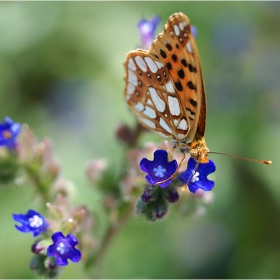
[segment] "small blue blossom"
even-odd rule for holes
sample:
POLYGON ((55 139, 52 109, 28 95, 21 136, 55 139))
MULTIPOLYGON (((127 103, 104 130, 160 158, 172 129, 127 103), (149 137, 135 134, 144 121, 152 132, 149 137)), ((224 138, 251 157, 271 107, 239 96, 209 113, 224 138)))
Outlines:
MULTIPOLYGON (((168 153, 164 150, 158 150, 154 152, 154 159, 155 160, 151 161, 145 158, 142 159, 140 163, 140 167, 143 171, 148 173, 146 176, 147 181, 152 185, 156 185, 158 182, 163 181, 168 178, 175 173, 176 170, 178 165, 176 160, 174 160, 170 162, 168 162, 168 153)), ((172 180, 171 178, 170 180, 166 182, 159 185, 160 187, 164 188, 168 186, 171 182, 172 180)))
POLYGON ((25 214, 13 214, 13 220, 22 224, 21 226, 15 225, 15 226, 20 232, 27 233, 32 232, 33 236, 34 237, 38 236, 38 235, 43 232, 47 230, 48 224, 44 218, 43 216, 42 216, 37 212, 33 210, 27 210, 29 211, 25 214))
POLYGON ((141 38, 141 47, 145 49, 149 49, 152 42, 155 38, 155 32, 158 25, 160 21, 160 19, 158 16, 154 16, 149 20, 143 19, 138 22, 138 28, 141 38))
POLYGON ((195 193, 199 188, 205 191, 209 191, 213 188, 215 183, 207 178, 208 175, 216 170, 216 167, 213 161, 209 160, 209 162, 204 164, 200 163, 198 166, 197 170, 195 172, 195 167, 197 162, 192 158, 190 158, 188 162, 188 165, 187 170, 179 175, 179 179, 183 182, 188 184, 188 189, 189 187, 190 192, 195 193))
POLYGON ((191 26, 191 31, 194 37, 196 38, 198 33, 198 31, 196 27, 192 25, 191 26))
POLYGON ((54 243, 48 247, 47 252, 48 256, 57 258, 56 259, 56 263, 60 266, 64 266, 68 265, 68 263, 67 259, 69 259, 73 262, 77 262, 81 259, 82 255, 80 251, 78 249, 74 248, 78 243, 77 239, 74 235, 70 234, 69 234, 65 237, 62 232, 57 232, 52 235, 52 239, 54 243))
POLYGON ((0 146, 5 146, 9 148, 10 149, 14 149, 16 145, 16 139, 21 129, 21 124, 17 123, 14 122, 11 118, 7 117, 4 118, 4 123, 0 123, 0 146))

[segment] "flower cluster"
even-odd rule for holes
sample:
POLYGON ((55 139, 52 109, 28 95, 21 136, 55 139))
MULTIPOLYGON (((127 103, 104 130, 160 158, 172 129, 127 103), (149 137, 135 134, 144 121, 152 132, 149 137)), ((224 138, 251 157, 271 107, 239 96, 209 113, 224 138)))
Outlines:
POLYGON ((147 219, 152 221, 164 217, 168 209, 168 203, 175 203, 179 198, 179 194, 177 189, 185 185, 187 185, 191 193, 196 194, 199 190, 210 191, 214 186, 214 181, 208 179, 207 176, 215 171, 216 167, 213 161, 209 160, 209 162, 204 164, 198 163, 192 158, 189 159, 187 168, 185 171, 174 174, 177 170, 178 165, 176 160, 168 161, 168 153, 164 150, 156 150, 154 153, 154 159, 150 160, 143 158, 140 162, 140 166, 141 170, 147 173, 146 178, 147 182, 151 185, 146 186, 140 199, 138 200, 135 213, 145 215, 147 219))
MULTIPOLYGON (((176 160, 169 162, 168 159, 168 153, 164 150, 158 150, 154 152, 154 159, 151 161, 145 158, 142 159, 140 163, 140 167, 143 171, 147 173, 146 179, 150 184, 154 186, 158 184, 162 188, 164 188, 171 184, 172 180, 171 177, 177 169, 178 164, 176 160), (171 179, 162 184, 161 182, 169 178, 171 179)), ((186 170, 180 173, 177 177, 183 184, 187 184, 190 192, 195 193, 199 189, 206 191, 210 191, 214 186, 214 182, 208 179, 207 176, 215 171, 216 167, 213 161, 209 160, 209 162, 204 164, 199 163, 196 169, 196 161, 191 157, 188 162, 188 166, 186 170)))
POLYGON ((69 233, 66 237, 60 231, 53 233, 51 237, 53 244, 50 244, 48 229, 49 229, 49 224, 43 216, 39 213, 34 210, 28 210, 26 214, 13 214, 13 220, 22 224, 19 226, 15 224, 15 228, 21 232, 26 233, 32 233, 33 237, 36 237, 41 234, 44 234, 44 237, 40 240, 35 242, 32 247, 32 251, 35 255, 30 264, 31 268, 38 271, 40 275, 45 274, 43 275, 54 276, 58 271, 58 266, 64 266, 68 265, 68 259, 75 263, 81 259, 82 255, 80 251, 74 247, 79 243, 77 239, 74 235, 69 233))

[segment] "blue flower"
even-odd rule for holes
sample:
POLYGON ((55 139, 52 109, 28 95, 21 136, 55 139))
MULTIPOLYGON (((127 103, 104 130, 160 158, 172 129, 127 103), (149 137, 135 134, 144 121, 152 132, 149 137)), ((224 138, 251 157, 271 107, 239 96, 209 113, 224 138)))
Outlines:
POLYGON ((48 224, 44 218, 43 216, 42 216, 37 212, 33 210, 27 210, 29 211, 25 214, 13 214, 13 220, 22 224, 21 226, 15 225, 16 229, 24 233, 28 233, 32 231, 33 237, 39 236, 38 235, 43 232, 47 230, 48 224))
POLYGON ((16 145, 16 139, 21 129, 21 124, 17 123, 14 122, 11 118, 7 117, 4 118, 4 123, 0 123, 0 146, 5 146, 9 148, 10 149, 14 149, 16 145))
POLYGON ((149 49, 152 42, 155 38, 155 32, 158 25, 160 21, 160 19, 158 16, 154 16, 149 20, 143 19, 138 22, 138 28, 141 38, 141 43, 142 41, 141 47, 145 49, 149 49))
POLYGON ((73 262, 77 262, 81 259, 82 255, 80 251, 78 249, 74 248, 78 243, 77 239, 74 235, 70 234, 69 234, 65 237, 62 232, 57 232, 52 235, 52 239, 54 243, 48 247, 47 252, 48 256, 57 258, 56 259, 56 263, 60 266, 64 266, 68 265, 68 263, 67 259, 69 259, 73 262))
POLYGON ((191 31, 194 37, 196 38, 198 33, 198 31, 196 27, 192 25, 191 26, 191 31))
POLYGON ((183 183, 188 184, 188 189, 189 187, 190 192, 195 193, 199 188, 205 191, 209 191, 213 188, 215 183, 207 178, 208 175, 216 170, 216 167, 213 161, 209 160, 209 162, 204 164, 200 163, 199 164, 197 170, 195 170, 195 167, 197 163, 193 158, 189 158, 187 170, 179 175, 179 178, 183 183))
MULTIPOLYGON (((140 167, 142 171, 147 172, 146 179, 151 185, 155 185, 159 182, 169 178, 170 176, 174 174, 176 170, 178 165, 176 160, 174 160, 170 162, 168 162, 168 153, 164 150, 158 150, 154 152, 154 159, 155 160, 151 161, 145 158, 142 159, 140 163, 140 167)), ((161 187, 164 188, 166 187, 171 183, 172 179, 171 179, 166 182, 158 185, 161 187)))

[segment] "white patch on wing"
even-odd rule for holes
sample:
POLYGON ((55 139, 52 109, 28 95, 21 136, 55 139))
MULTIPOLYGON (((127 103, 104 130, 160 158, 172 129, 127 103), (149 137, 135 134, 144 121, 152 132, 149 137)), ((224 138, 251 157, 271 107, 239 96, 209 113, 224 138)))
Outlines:
POLYGON ((148 99, 147 102, 147 104, 152 105, 154 104, 152 102, 151 99, 148 99))
POLYGON ((174 25, 174 31, 177 37, 178 35, 179 37, 180 32, 179 27, 176 25, 174 25))
POLYGON ((160 124, 162 128, 171 134, 172 134, 172 131, 165 121, 161 118, 160 119, 159 124, 160 124))
POLYGON ((135 86, 137 86, 138 82, 137 77, 134 72, 133 73, 130 69, 128 72, 128 82, 134 85, 135 86))
POLYGON ((161 62, 155 61, 154 61, 159 69, 163 68, 164 66, 161 62))
POLYGON ((170 93, 174 93, 175 91, 175 90, 171 81, 170 81, 165 84, 166 88, 166 90, 170 93))
POLYGON ((144 124, 153 129, 157 128, 156 127, 155 123, 152 121, 145 118, 139 117, 139 120, 144 124))
POLYGON ((174 119, 173 122, 176 127, 178 126, 179 122, 179 120, 178 119, 174 119))
POLYGON ((180 114, 180 108, 179 103, 177 98, 175 97, 168 96, 168 101, 170 113, 174 116, 179 116, 180 114))
POLYGON ((186 120, 184 119, 182 119, 179 124, 178 128, 183 130, 187 130, 188 129, 188 125, 186 120))
POLYGON ((129 58, 128 63, 128 68, 134 71, 136 70, 136 66, 133 61, 132 58, 129 58))
POLYGON ((156 117, 156 113, 155 110, 151 108, 146 106, 144 112, 143 110, 143 114, 144 114, 149 117, 153 119, 157 118, 156 117))
POLYGON ((156 107, 156 108, 159 112, 163 112, 165 109, 165 103, 159 96, 157 92, 153 87, 149 87, 149 91, 152 99, 156 107))
POLYGON ((179 28, 183 31, 184 30, 184 26, 182 22, 179 23, 179 28))
POLYGON ((188 44, 187 42, 186 47, 189 53, 193 53, 193 49, 190 41, 188 41, 188 44))
POLYGON ((127 94, 131 95, 133 93, 135 89, 135 88, 132 84, 128 83, 127 88, 127 94))
POLYGON ((148 66, 151 71, 151 72, 155 73, 159 70, 158 69, 154 61, 149 57, 144 57, 144 59, 146 62, 148 66))
POLYGON ((143 103, 139 102, 135 105, 134 104, 134 108, 139 111, 141 111, 145 108, 144 107, 143 103))
POLYGON ((145 62, 142 57, 138 56, 137 55, 134 59, 136 63, 142 71, 147 72, 147 66, 145 62))

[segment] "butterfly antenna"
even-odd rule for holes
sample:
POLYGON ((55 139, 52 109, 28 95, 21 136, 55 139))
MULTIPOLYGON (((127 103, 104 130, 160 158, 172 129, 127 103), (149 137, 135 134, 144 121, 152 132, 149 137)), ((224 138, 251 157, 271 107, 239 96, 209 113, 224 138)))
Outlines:
POLYGON ((268 160, 260 160, 249 158, 244 157, 235 155, 222 153, 218 152, 210 152, 208 153, 223 155, 232 156, 230 157, 238 158, 240 159, 249 161, 254 162, 265 164, 269 165, 272 164, 272 161, 268 160))
POLYGON ((182 150, 183 156, 183 157, 180 162, 175 172, 168 178, 164 180, 157 183, 156 185, 159 185, 164 183, 174 178, 178 172, 186 156, 185 152, 183 151, 182 150))

